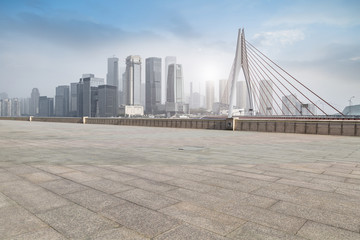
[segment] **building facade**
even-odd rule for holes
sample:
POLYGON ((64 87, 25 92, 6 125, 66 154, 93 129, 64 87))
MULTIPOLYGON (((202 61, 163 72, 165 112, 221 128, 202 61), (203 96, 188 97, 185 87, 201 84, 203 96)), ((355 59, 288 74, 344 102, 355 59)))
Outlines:
POLYGON ((117 93, 117 88, 116 86, 108 85, 100 85, 98 88, 98 101, 99 117, 116 117, 118 114, 117 93))
POLYGON ((208 111, 212 111, 213 106, 214 102, 214 82, 212 81, 206 81, 206 108, 208 111))
POLYGON ((54 114, 54 100, 53 98, 49 98, 46 96, 40 96, 39 99, 39 112, 38 116, 45 117, 52 117, 54 114))
POLYGON ((33 88, 31 93, 30 106, 30 115, 32 116, 36 116, 39 112, 39 100, 40 94, 38 89, 37 88, 33 88))
POLYGON ((135 55, 131 55, 126 58, 126 94, 125 92, 126 98, 126 105, 141 105, 141 60, 140 56, 135 55))
POLYGON ((56 87, 55 104, 55 116, 60 117, 68 117, 69 115, 69 99, 70 101, 69 94, 69 86, 65 85, 61 86, 56 87))
POLYGON ((243 109, 244 113, 248 112, 249 110, 249 96, 247 88, 247 85, 245 81, 239 81, 235 84, 237 84, 236 89, 236 105, 239 109, 243 109))
POLYGON ((146 61, 146 65, 145 72, 146 70, 145 79, 145 100, 146 98, 145 107, 145 112, 148 114, 153 114, 157 113, 157 106, 162 103, 161 102, 161 90, 162 90, 161 86, 162 63, 161 58, 151 57, 153 58, 147 58, 146 61))

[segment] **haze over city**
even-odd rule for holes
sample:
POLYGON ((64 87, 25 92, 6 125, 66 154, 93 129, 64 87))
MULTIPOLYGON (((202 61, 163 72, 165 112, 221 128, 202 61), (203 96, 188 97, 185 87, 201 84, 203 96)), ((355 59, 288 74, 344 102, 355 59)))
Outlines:
MULTIPOLYGON (((189 93, 189 84, 193 81, 194 91, 205 92, 205 81, 212 80, 217 88, 218 79, 227 79, 234 58, 238 28, 244 27, 247 40, 324 98, 342 110, 353 95, 353 104, 359 104, 360 46, 359 15, 360 5, 359 1, 135 1, 16 1, 4 1, 0 2, 0 27, 1 31, 0 50, 0 92, 6 92, 11 97, 29 97, 32 89, 36 86, 40 91, 41 95, 54 96, 56 86, 79 81, 83 73, 93 73, 96 77, 106 78, 107 57, 118 56, 120 69, 125 67, 125 58, 130 55, 140 55, 142 59, 153 57, 177 56, 177 62, 182 64, 185 84, 185 92, 189 93)), ((145 66, 141 72, 144 76, 145 66)))

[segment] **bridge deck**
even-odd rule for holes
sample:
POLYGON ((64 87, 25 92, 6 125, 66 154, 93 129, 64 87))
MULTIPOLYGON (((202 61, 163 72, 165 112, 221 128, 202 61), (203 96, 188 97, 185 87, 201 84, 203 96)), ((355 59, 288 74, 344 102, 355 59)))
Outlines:
POLYGON ((265 238, 302 239, 360 239, 360 139, 353 137, 208 130, 101 125, 91 125, 34 122, 0 121, 0 237, 7 239, 231 239, 261 239, 265 238))

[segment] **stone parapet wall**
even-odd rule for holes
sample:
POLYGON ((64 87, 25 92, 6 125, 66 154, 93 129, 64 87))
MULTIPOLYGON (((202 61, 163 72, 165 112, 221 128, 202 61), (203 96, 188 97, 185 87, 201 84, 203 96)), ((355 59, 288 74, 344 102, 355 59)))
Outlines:
POLYGON ((234 122, 234 130, 239 131, 250 131, 269 132, 288 133, 311 134, 332 135, 355 136, 360 136, 360 121, 354 120, 288 120, 268 119, 264 120, 250 119, 236 119, 234 122))

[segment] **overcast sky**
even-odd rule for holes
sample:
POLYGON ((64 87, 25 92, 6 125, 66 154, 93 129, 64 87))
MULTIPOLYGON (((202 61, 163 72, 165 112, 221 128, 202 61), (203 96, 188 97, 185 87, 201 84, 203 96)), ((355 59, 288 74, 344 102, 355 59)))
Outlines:
POLYGON ((326 0, 322 1, 292 0, 157 0, 63 0, 59 1, 33 0, 0 0, 0 92, 7 92, 10 97, 29 97, 33 87, 39 88, 41 95, 54 96, 56 86, 77 82, 83 73, 93 73, 98 77, 106 78, 107 58, 114 55, 120 58, 120 67, 125 66, 124 59, 129 55, 139 55, 143 58, 154 57, 177 56, 177 61, 183 65, 186 91, 189 91, 189 82, 194 82, 194 89, 204 92, 203 81, 210 80, 216 81, 228 77, 235 52, 238 28, 244 27, 247 40, 328 101, 341 109, 348 104, 350 97, 355 96, 353 104, 360 103, 360 1, 355 0, 339 1, 326 0))

